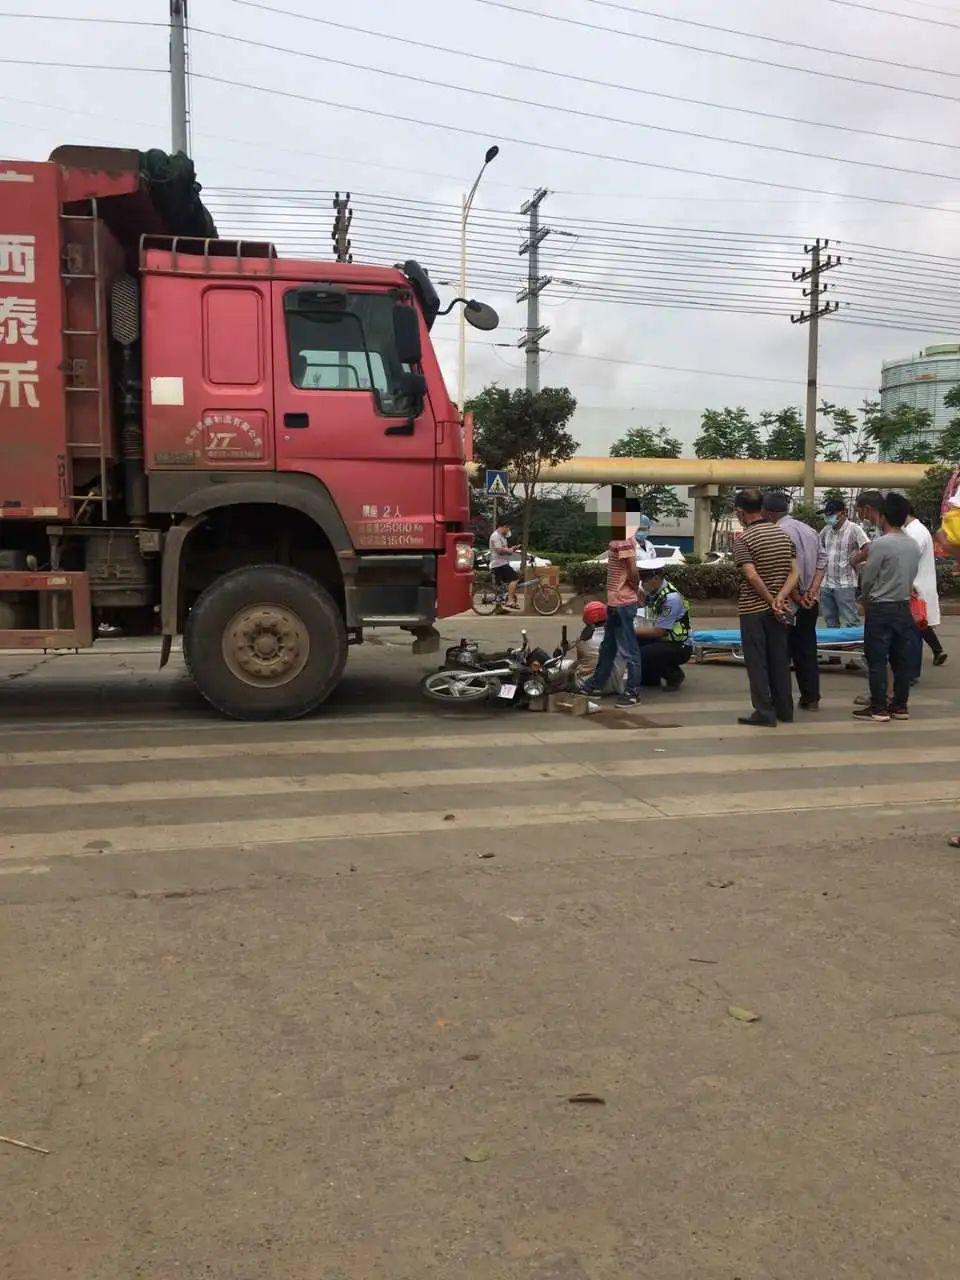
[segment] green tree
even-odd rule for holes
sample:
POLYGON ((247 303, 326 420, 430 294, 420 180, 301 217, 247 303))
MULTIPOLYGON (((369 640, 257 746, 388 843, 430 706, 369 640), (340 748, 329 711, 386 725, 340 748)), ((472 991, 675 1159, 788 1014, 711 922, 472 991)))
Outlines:
POLYGON ((854 411, 822 400, 818 412, 831 423, 830 433, 824 435, 822 450, 824 460, 834 462, 853 462, 862 463, 868 460, 874 452, 873 444, 866 433, 863 413, 859 418, 854 411))
POLYGON ((880 458, 894 462, 935 462, 935 448, 924 436, 933 426, 933 417, 929 410, 900 403, 891 410, 883 410, 877 401, 865 401, 862 410, 866 437, 876 446, 880 458))
MULTIPOLYGON (((726 407, 721 410, 707 409, 702 415, 700 432, 694 443, 694 450, 698 458, 719 458, 756 459, 764 458, 764 447, 758 425, 749 416, 748 411, 742 406, 735 408, 726 407)), ((732 490, 730 486, 722 486, 718 497, 711 501, 713 524, 711 547, 715 548, 720 520, 731 511, 732 490)))
MULTIPOLYGON (((960 414, 952 419, 944 429, 937 444, 936 452, 939 459, 949 465, 956 466, 960 461, 960 414)), ((960 409, 960 384, 950 389, 944 397, 944 405, 949 408, 960 409)))
POLYGON ((934 532, 940 525, 940 509, 944 491, 951 474, 951 466, 935 465, 928 469, 923 479, 908 490, 908 497, 914 508, 919 519, 934 532))
POLYGON ((524 389, 508 390, 492 384, 467 403, 466 408, 474 414, 474 452, 481 467, 510 470, 512 484, 520 492, 522 504, 522 535, 521 576, 525 573, 526 559, 534 503, 543 468, 571 458, 579 444, 566 428, 576 408, 576 400, 567 388, 545 388, 536 393, 524 389))
POLYGON ((725 407, 721 410, 708 409, 702 414, 700 432, 694 443, 695 454, 701 458, 722 458, 759 459, 764 457, 764 448, 757 423, 750 419, 748 412, 742 405, 736 408, 725 407))
POLYGON ((763 435, 763 452, 766 459, 802 461, 805 454, 805 427, 799 411, 796 407, 791 406, 776 412, 768 411, 761 414, 759 421, 760 431, 763 435))
MULTIPOLYGON (((656 429, 636 427, 629 430, 610 446, 611 457, 625 457, 676 458, 680 456, 681 443, 661 426, 656 429)), ((687 504, 681 500, 672 486, 664 484, 633 486, 630 494, 637 503, 639 511, 655 520, 665 518, 678 519, 687 514, 687 504)))

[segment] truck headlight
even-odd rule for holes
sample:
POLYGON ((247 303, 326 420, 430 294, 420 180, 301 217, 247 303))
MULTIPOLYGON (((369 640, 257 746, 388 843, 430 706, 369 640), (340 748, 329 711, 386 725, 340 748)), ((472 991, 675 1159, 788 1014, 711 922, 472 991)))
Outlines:
POLYGON ((467 571, 473 568, 474 562, 474 550, 472 544, 467 542, 457 542, 455 554, 455 569, 458 571, 467 571))

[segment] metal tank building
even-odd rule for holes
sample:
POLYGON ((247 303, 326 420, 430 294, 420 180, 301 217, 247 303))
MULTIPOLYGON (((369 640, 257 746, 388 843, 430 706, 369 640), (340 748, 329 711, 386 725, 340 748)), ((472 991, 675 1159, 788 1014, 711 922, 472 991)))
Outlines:
POLYGON ((899 404, 928 409, 934 417, 931 430, 923 433, 923 439, 934 440, 959 412, 945 407, 943 402, 946 394, 960 383, 960 343, 929 346, 915 356, 883 363, 880 394, 882 410, 892 410, 899 404))

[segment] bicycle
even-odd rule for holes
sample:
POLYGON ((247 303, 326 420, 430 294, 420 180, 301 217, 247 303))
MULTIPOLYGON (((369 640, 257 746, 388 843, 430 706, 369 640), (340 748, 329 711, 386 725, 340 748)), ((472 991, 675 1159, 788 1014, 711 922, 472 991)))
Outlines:
MULTIPOLYGON (((507 585, 497 581, 490 575, 486 575, 478 581, 476 577, 472 598, 472 606, 475 613, 482 616, 503 612, 506 607, 507 597, 507 585)), ((536 576, 516 584, 519 591, 532 587, 531 600, 535 612, 543 616, 550 616, 559 611, 562 602, 559 590, 555 587, 545 584, 536 576)))

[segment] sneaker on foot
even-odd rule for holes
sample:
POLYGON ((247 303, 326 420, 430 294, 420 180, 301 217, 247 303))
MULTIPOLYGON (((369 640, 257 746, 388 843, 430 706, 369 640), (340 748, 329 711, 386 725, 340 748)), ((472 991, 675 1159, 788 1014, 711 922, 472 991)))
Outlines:
POLYGON ((890 717, 895 720, 908 720, 910 717, 909 709, 906 707, 900 707, 890 706, 888 709, 890 717))
POLYGON ((619 696, 615 705, 619 709, 627 709, 639 705, 641 700, 637 693, 626 692, 619 696))
POLYGON ((798 705, 801 710, 814 712, 818 712, 820 709, 820 704, 819 700, 810 700, 800 699, 798 705))
POLYGON ((876 710, 869 706, 865 706, 859 708, 853 712, 853 717, 859 719, 885 723, 891 720, 891 713, 885 709, 881 710, 876 710))
POLYGON ((856 696, 854 700, 854 705, 861 707, 869 707, 871 704, 871 697, 865 694, 856 696))
POLYGON ((749 715, 738 717, 738 724, 763 727, 776 727, 777 723, 776 719, 768 719, 760 716, 755 712, 749 715))
POLYGON ((948 655, 945 651, 941 651, 933 657, 933 665, 938 667, 944 665, 948 659, 948 655))

